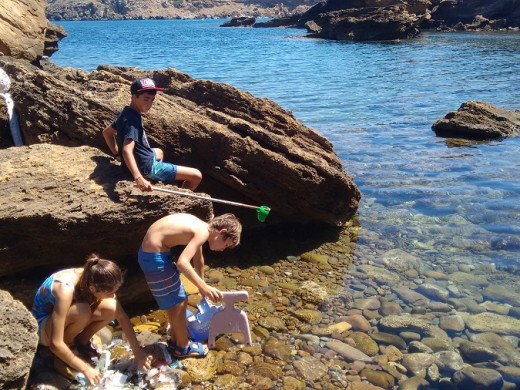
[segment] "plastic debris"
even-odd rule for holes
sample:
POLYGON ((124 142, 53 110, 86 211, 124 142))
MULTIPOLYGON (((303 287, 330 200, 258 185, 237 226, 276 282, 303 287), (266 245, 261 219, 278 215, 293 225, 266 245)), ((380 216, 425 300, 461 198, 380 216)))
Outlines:
POLYGON ((198 310, 198 313, 189 315, 187 318, 187 325, 190 336, 193 340, 201 342, 208 340, 209 332, 211 321, 215 313, 223 309, 222 305, 215 305, 203 298, 197 306, 198 310))

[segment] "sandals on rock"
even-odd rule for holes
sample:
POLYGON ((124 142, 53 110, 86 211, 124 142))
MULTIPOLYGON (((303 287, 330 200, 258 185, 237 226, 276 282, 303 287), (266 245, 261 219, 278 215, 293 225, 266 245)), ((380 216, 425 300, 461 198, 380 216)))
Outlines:
POLYGON ((189 340, 189 345, 185 348, 179 347, 173 341, 168 341, 168 349, 173 356, 177 358, 194 357, 194 358, 203 357, 208 353, 204 350, 204 346, 202 343, 189 340))

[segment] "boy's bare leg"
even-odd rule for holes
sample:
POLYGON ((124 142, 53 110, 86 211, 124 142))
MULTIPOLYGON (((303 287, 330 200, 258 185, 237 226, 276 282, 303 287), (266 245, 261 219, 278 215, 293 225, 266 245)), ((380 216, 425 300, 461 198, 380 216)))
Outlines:
POLYGON ((185 300, 167 310, 170 326, 170 340, 178 346, 184 347, 188 345, 188 334, 186 322, 186 318, 187 300, 185 300))
POLYGON ((154 150, 156 160, 159 161, 163 161, 164 155, 162 149, 158 148, 152 148, 153 152, 154 150))
MULTIPOLYGON (((170 326, 170 334, 171 342, 175 344, 178 348, 187 348, 190 342, 187 327, 186 318, 187 300, 185 300, 173 307, 167 310, 170 326)), ((207 353, 207 346, 204 346, 204 352, 207 353)))
POLYGON ((177 166, 177 170, 176 179, 184 182, 182 187, 193 191, 197 188, 200 183, 202 179, 202 173, 198 169, 181 166, 177 166))

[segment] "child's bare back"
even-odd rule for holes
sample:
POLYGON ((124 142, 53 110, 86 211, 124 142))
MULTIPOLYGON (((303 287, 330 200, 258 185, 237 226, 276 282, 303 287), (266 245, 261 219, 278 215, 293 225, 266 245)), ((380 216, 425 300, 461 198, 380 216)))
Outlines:
POLYGON ((194 238, 202 245, 208 239, 209 233, 209 225, 205 222, 193 215, 185 213, 177 213, 161 218, 150 226, 142 242, 142 249, 146 252, 164 252, 177 245, 186 245, 191 242, 194 238))

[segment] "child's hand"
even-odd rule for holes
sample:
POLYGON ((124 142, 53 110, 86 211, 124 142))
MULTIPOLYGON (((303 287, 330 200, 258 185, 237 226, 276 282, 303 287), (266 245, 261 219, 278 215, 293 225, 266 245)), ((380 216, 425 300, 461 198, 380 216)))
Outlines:
POLYGON ((223 299, 223 295, 221 291, 213 287, 209 286, 207 286, 207 288, 202 291, 201 292, 202 295, 207 298, 216 303, 217 302, 223 299))
POLYGON ((151 355, 147 355, 142 349, 138 349, 140 350, 135 354, 135 358, 137 362, 137 369, 140 371, 148 371, 151 367, 153 357, 151 355))
POLYGON ((96 369, 92 367, 89 366, 83 373, 91 385, 95 385, 99 383, 103 377, 103 374, 96 369))
POLYGON ((135 181, 136 184, 141 191, 147 192, 151 192, 153 189, 151 183, 147 180, 141 176, 139 176, 135 181))

